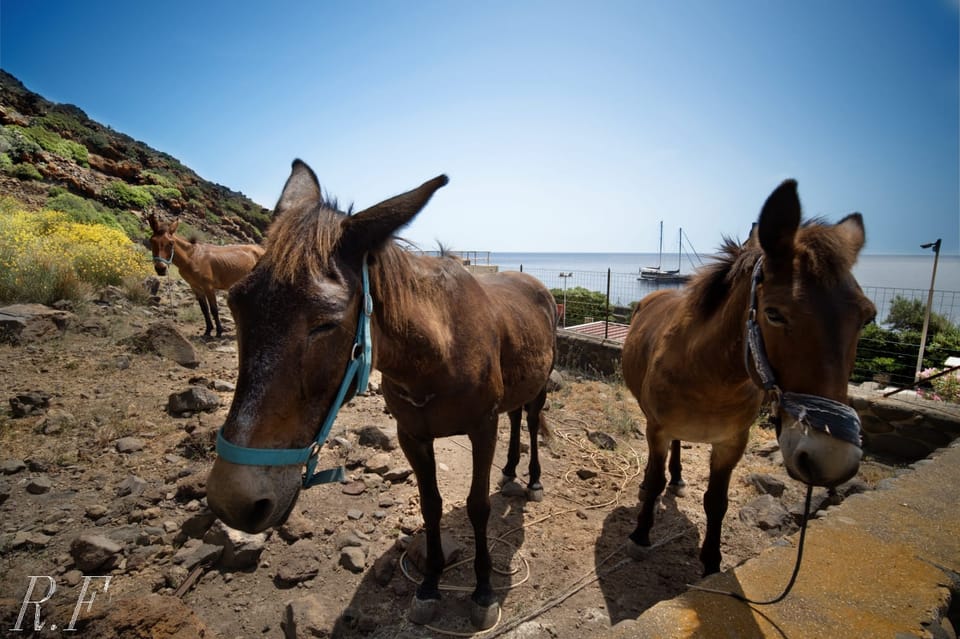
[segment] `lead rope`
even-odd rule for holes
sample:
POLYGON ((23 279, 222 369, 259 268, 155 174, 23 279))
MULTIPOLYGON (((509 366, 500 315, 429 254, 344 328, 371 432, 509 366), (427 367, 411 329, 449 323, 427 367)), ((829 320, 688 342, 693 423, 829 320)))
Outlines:
POLYGON ((808 484, 806 493, 803 519, 801 527, 796 560, 794 569, 789 581, 784 590, 778 597, 765 601, 757 601, 735 592, 709 588, 688 583, 689 588, 700 591, 729 596, 749 604, 758 605, 770 605, 778 603, 787 597, 795 583, 800 569, 803 552, 805 537, 812 499, 812 492, 813 486, 808 484))

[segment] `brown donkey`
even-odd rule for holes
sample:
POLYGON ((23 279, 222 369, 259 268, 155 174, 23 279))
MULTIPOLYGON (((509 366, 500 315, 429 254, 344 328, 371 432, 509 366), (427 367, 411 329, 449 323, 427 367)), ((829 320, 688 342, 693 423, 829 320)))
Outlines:
POLYGON ((218 456, 207 481, 209 507, 229 526, 254 533, 284 522, 302 488, 317 481, 312 474, 317 444, 322 442, 340 404, 366 385, 366 374, 354 366, 364 359, 372 335, 373 363, 382 373, 382 391, 388 408, 397 421, 399 443, 416 474, 427 539, 427 568, 409 615, 415 623, 429 623, 439 607, 439 580, 444 567, 440 530, 442 500, 438 487, 433 443, 436 438, 465 433, 472 443, 472 482, 466 505, 474 533, 476 585, 471 618, 476 627, 487 628, 495 624, 500 608, 490 582, 491 564, 486 532, 490 508, 489 483, 497 436, 498 413, 510 413, 511 441, 505 475, 513 477, 518 460, 521 412, 526 408, 530 435, 529 491, 532 499, 542 495, 536 435, 555 352, 556 305, 550 292, 533 277, 520 273, 501 273, 475 277, 454 260, 411 254, 392 241, 393 233, 411 221, 447 179, 444 175, 356 214, 346 215, 324 201, 317 178, 307 165, 297 159, 278 203, 265 254, 253 272, 229 292, 229 303, 236 322, 239 346, 239 375, 233 402, 218 439, 218 456), (308 464, 308 477, 300 477, 304 461, 308 464))
POLYGON ((700 555, 705 574, 718 572, 721 564, 721 524, 727 509, 730 475, 745 451, 751 425, 765 399, 771 401, 784 463, 791 477, 812 485, 833 486, 855 475, 861 458, 859 420, 845 402, 860 329, 875 316, 875 307, 864 295, 850 271, 866 239, 861 215, 854 213, 833 226, 817 220, 801 225, 801 210, 795 182, 788 179, 768 197, 749 241, 743 247, 727 239, 721 259, 698 272, 684 290, 663 290, 645 297, 635 310, 622 355, 623 377, 646 415, 649 455, 640 497, 642 503, 636 530, 629 536, 627 551, 638 560, 649 546, 656 502, 666 483, 664 466, 672 440, 671 485, 681 486, 678 440, 711 444, 710 477, 704 499, 707 527, 700 555))
POLYGON ((151 214, 148 219, 152 232, 150 243, 155 270, 160 277, 166 275, 168 266, 173 263, 194 292, 204 316, 206 327, 204 336, 210 336, 215 321, 217 337, 221 337, 223 330, 219 316, 216 291, 228 289, 251 271, 263 253, 263 247, 253 244, 213 245, 190 241, 176 234, 180 220, 175 220, 169 224, 158 221, 155 215, 151 214))

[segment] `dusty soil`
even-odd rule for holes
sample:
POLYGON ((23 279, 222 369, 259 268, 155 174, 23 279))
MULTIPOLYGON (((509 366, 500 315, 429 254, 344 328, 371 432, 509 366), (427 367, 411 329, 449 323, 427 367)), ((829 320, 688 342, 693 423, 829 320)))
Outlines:
MULTIPOLYGON (((204 510, 203 481, 213 460, 213 435, 230 406, 231 392, 220 391, 220 409, 183 418, 166 412, 168 395, 186 389, 194 379, 235 381, 236 346, 226 305, 220 304, 229 334, 220 339, 202 340, 202 316, 180 281, 165 281, 160 306, 135 305, 125 300, 76 308, 77 319, 60 338, 18 346, 0 345, 0 386, 8 397, 24 391, 45 391, 53 397, 47 415, 13 418, 5 406, 0 413, 0 460, 22 460, 28 468, 1 478, 9 496, 0 507, 0 621, 6 634, 15 624, 31 575, 53 575, 59 587, 41 612, 48 627, 39 636, 63 636, 49 625, 65 625, 80 593, 69 544, 82 533, 100 533, 121 541, 123 551, 107 593, 102 593, 83 616, 124 611, 153 593, 185 603, 181 619, 191 611, 210 637, 283 637, 281 623, 288 601, 309 600, 314 634, 301 624, 302 636, 433 637, 448 632, 471 634, 466 614, 472 581, 472 533, 465 510, 470 464, 469 442, 461 437, 438 441, 436 448, 444 506, 443 529, 463 545, 463 563, 447 572, 443 584, 463 589, 445 592, 441 615, 430 629, 413 625, 404 618, 418 572, 397 562, 412 522, 420 521, 414 477, 395 483, 373 480, 361 495, 346 495, 340 485, 314 487, 301 496, 294 514, 299 540, 292 544, 274 531, 268 538, 256 566, 247 570, 198 569, 196 582, 184 584, 189 572, 172 561, 182 542, 181 525, 204 510), (201 365, 192 371, 156 355, 135 353, 119 341, 161 319, 173 320, 199 351, 201 365), (341 566, 340 545, 350 532, 362 541, 367 567, 357 574, 341 566), (146 480, 141 494, 118 497, 118 486, 131 475, 146 480), (118 453, 115 440, 132 435, 146 442, 142 451, 118 453), (34 495, 25 486, 38 476, 50 479, 50 491, 34 495), (292 587, 277 576, 300 568, 310 575, 292 587)), ((493 492, 489 529, 502 604, 502 619, 486 636, 535 637, 592 636, 680 592, 701 576, 698 549, 706 525, 701 505, 708 472, 708 447, 685 444, 684 463, 689 492, 684 498, 663 497, 653 538, 662 544, 644 563, 628 559, 621 546, 635 524, 640 476, 645 459, 644 421, 633 397, 618 383, 580 379, 575 372, 564 371, 566 384, 548 398, 551 435, 541 450, 546 496, 539 504, 493 492), (586 438, 591 431, 602 431, 616 438, 616 450, 603 450, 586 438), (583 480, 577 471, 594 471, 597 475, 583 480)), ((802 501, 802 488, 787 478, 775 460, 775 440, 769 431, 756 427, 748 452, 734 474, 723 534, 724 567, 736 566, 779 540, 738 518, 740 507, 760 495, 744 478, 750 473, 772 473, 786 480, 785 504, 802 501)), ((333 433, 353 444, 349 453, 327 446, 323 455, 332 464, 348 456, 352 480, 363 479, 363 467, 355 465, 378 451, 357 444, 357 430, 373 424, 392 434, 397 428, 377 392, 356 399, 342 410, 333 433)), ((877 463, 866 463, 860 474, 870 487, 893 470, 877 463)), ((502 416, 496 467, 505 459, 507 425, 502 416)), ((398 468, 406 464, 397 448, 388 453, 398 468)), ((198 636, 196 629, 151 636, 198 636)), ((34 611, 31 606, 22 627, 29 630, 34 611)))

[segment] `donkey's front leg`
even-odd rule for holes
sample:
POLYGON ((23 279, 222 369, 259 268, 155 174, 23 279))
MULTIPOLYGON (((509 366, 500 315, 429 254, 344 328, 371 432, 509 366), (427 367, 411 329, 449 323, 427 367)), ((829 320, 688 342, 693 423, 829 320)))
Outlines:
POLYGON ((473 468, 471 489, 467 501, 468 514, 474 531, 475 541, 475 560, 474 564, 477 583, 472 598, 471 621, 476 628, 484 631, 496 624, 499 618, 500 610, 490 579, 492 566, 487 540, 487 528, 490 510, 489 487, 490 471, 496 445, 497 417, 495 413, 487 423, 483 424, 470 435, 473 453, 473 468))
POLYGON ((442 509, 442 499, 437 484, 435 459, 432 439, 424 441, 418 440, 408 435, 402 425, 398 425, 398 438, 400 445, 413 469, 417 480, 426 537, 426 569, 423 581, 417 589, 408 617, 414 623, 422 625, 431 622, 438 612, 440 600, 439 580, 444 567, 444 558, 441 543, 440 524, 442 509))
MULTIPOLYGON (((221 338, 223 331, 223 327, 219 315, 218 304, 215 290, 212 289, 207 295, 207 300, 213 320, 214 320, 216 328, 216 336, 221 338)), ((208 323, 208 334, 209 332, 209 321, 208 323)))
POLYGON ((204 337, 209 337, 213 329, 208 302, 205 296, 202 292, 197 292, 196 295, 197 300, 203 314, 205 322, 205 329, 204 337))

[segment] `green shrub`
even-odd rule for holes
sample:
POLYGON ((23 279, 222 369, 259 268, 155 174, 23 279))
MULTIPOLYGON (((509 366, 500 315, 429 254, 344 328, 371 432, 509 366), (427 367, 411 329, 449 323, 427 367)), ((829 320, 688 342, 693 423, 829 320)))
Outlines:
POLYGON ((175 177, 165 172, 149 169, 140 172, 140 179, 150 184, 168 188, 175 189, 177 185, 177 181, 175 177))
POLYGON ((34 125, 24 130, 25 134, 47 151, 65 158, 71 159, 83 166, 89 166, 88 153, 87 149, 84 145, 64 138, 54 131, 47 129, 42 126, 34 125))
MULTIPOLYGON (((607 311, 605 294, 589 290, 583 287, 574 287, 566 290, 565 296, 562 289, 550 289, 558 305, 563 304, 566 299, 565 320, 565 326, 572 326, 584 323, 585 318, 590 317, 596 321, 605 320, 607 311)), ((561 315, 561 326, 563 323, 563 315, 561 315)))
POLYGON ((44 177, 34 165, 27 163, 19 163, 12 166, 9 172, 12 176, 22 180, 32 180, 41 181, 44 177))
POLYGON ((0 171, 7 172, 13 167, 13 162, 8 154, 4 152, 0 152, 0 171))
POLYGON ((132 185, 126 183, 121 180, 113 180, 102 190, 102 196, 109 204, 123 208, 144 209, 156 203, 149 191, 145 187, 132 185))
POLYGON ((162 202, 168 202, 178 200, 181 196, 180 191, 175 188, 152 184, 139 187, 143 189, 153 197, 155 201, 162 202))
POLYGON ((14 162, 18 162, 25 158, 33 155, 42 150, 40 146, 27 135, 25 128, 14 125, 0 126, 0 152, 8 153, 14 162))

